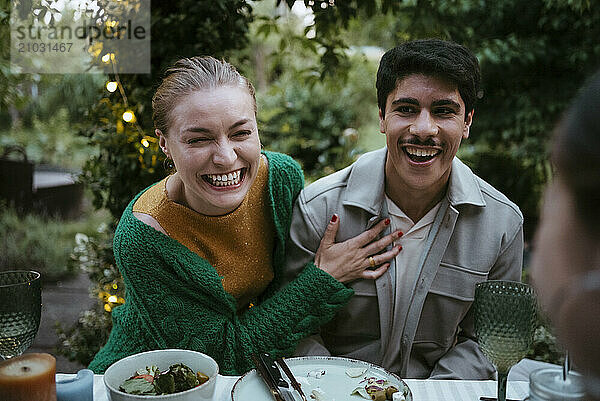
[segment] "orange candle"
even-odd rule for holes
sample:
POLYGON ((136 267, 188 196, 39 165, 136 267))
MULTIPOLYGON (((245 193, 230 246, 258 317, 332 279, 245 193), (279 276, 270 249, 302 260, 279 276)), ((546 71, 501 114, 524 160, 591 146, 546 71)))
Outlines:
POLYGON ((29 353, 16 357, 12 358, 0 363, 0 400, 5 401, 56 401, 56 387, 55 383, 56 361, 52 355, 41 353, 29 353))

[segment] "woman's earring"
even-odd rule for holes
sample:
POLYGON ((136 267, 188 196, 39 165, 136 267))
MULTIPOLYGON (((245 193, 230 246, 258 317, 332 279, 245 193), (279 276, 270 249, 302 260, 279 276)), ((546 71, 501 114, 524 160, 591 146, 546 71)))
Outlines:
POLYGON ((168 157, 164 159, 163 164, 164 169, 168 172, 172 172, 175 170, 175 166, 173 160, 170 158, 168 157))

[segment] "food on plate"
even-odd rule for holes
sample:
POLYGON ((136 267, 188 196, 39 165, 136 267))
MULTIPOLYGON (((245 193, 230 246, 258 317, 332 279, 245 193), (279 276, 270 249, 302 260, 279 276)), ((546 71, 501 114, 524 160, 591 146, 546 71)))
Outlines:
POLYGON ((406 395, 403 393, 397 392, 393 394, 392 400, 395 401, 406 401, 406 395))
POLYGON ((314 378, 319 379, 326 374, 326 370, 322 369, 317 369, 310 371, 307 373, 307 377, 311 377, 314 378))
POLYGON ((395 386, 389 386, 385 388, 386 395, 386 399, 388 400, 392 400, 393 398, 393 394, 399 391, 395 386))
MULTIPOLYGON (((395 386, 389 384, 387 380, 374 377, 364 378, 360 383, 365 383, 364 386, 356 387, 351 393, 351 395, 359 395, 366 399, 380 401, 391 400, 393 399, 393 395, 399 391, 395 386)), ((404 392, 403 395, 407 395, 404 392)), ((407 389, 404 390, 406 393, 407 389)))
POLYGON ((125 381, 119 388, 119 390, 129 394, 146 395, 155 395, 170 394, 185 391, 198 386, 209 380, 209 377, 201 372, 195 372, 187 366, 181 363, 179 364, 171 365, 167 371, 161 372, 156 366, 152 366, 136 371, 134 375, 125 381))
POLYGON ((375 401, 384 401, 389 399, 386 396, 386 391, 384 390, 379 390, 371 394, 371 399, 375 401))

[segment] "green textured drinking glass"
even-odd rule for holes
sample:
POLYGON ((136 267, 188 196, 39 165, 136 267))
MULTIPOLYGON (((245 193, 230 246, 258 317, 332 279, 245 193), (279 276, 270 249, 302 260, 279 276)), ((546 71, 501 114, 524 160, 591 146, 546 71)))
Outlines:
POLYGON ((41 314, 41 292, 40 273, 33 271, 5 271, 0 273, 0 356, 5 359, 20 355, 31 345, 37 333, 39 327, 41 314))
POLYGON ((498 374, 498 393, 497 397, 499 401, 506 401, 506 385, 508 373, 512 366, 521 360, 526 354, 532 343, 537 321, 537 303, 532 288, 526 284, 513 281, 490 280, 476 285, 474 304, 473 302, 475 334, 480 348, 497 370, 498 374))

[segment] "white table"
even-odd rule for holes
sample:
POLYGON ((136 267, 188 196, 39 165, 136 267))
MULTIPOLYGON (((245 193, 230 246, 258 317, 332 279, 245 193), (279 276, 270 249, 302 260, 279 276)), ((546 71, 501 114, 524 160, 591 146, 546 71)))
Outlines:
MULTIPOLYGON (((480 396, 484 396, 495 397, 497 385, 496 381, 430 380, 425 380, 405 379, 405 381, 412 391, 414 401, 478 401, 480 396)), ((231 390, 238 376, 223 376, 219 375, 216 385, 215 396, 214 401, 231 401, 231 390)), ((528 382, 524 381, 509 381, 507 396, 510 398, 522 400, 528 395, 528 382)), ((102 375, 94 375, 94 401, 108 401, 102 375)), ((73 374, 59 374, 56 375, 57 381, 76 376, 73 374)))

